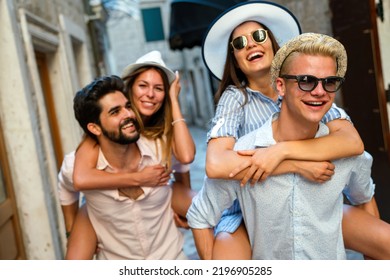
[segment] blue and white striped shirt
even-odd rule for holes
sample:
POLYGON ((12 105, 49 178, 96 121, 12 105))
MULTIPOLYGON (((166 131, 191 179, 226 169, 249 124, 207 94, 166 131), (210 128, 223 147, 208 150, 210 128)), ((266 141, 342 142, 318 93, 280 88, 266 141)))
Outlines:
MULTIPOLYGON (((242 92, 235 86, 229 86, 224 92, 219 101, 216 110, 216 112, 211 124, 211 128, 208 133, 207 137, 208 141, 212 138, 225 137, 234 137, 236 140, 262 126, 269 117, 280 110, 280 106, 282 98, 280 97, 275 101, 259 92, 246 88, 248 95, 248 102, 243 106, 245 98, 242 92)), ((327 113, 321 122, 325 123, 337 119, 350 119, 343 109, 338 108, 334 103, 332 107, 327 113)))

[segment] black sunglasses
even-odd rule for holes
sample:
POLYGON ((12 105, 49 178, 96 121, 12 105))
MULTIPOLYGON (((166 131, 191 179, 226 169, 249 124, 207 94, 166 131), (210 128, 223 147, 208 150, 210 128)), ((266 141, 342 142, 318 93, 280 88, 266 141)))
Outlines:
MULTIPOLYGON (((247 35, 250 35, 254 42, 258 44, 262 44, 266 41, 268 37, 267 30, 262 29, 258 29, 248 34, 247 35)), ((244 48, 248 45, 248 41, 247 36, 245 35, 241 35, 233 39, 231 42, 232 47, 237 50, 240 50, 244 48)))
POLYGON ((318 78, 314 76, 310 75, 282 75, 281 78, 288 79, 293 79, 297 81, 298 85, 299 88, 303 91, 310 92, 314 90, 317 86, 319 82, 320 81, 321 81, 323 89, 327 92, 328 92, 332 93, 338 91, 344 81, 344 78, 336 76, 331 76, 323 78, 318 78))

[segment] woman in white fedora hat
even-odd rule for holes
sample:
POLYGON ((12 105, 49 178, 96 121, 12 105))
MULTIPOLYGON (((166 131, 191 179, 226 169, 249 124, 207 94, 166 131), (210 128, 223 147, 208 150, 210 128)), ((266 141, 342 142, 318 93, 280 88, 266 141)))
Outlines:
MULTIPOLYGON (((185 216, 188 208, 195 193, 191 190, 189 174, 189 164, 193 161, 195 153, 195 144, 181 112, 178 97, 180 90, 179 74, 167 68, 158 51, 153 51, 141 57, 134 63, 130 64, 123 70, 122 77, 125 83, 125 90, 140 121, 142 135, 150 140, 151 145, 158 147, 159 158, 165 169, 161 170, 161 166, 150 167, 149 171, 141 171, 136 174, 113 174, 96 170, 97 154, 96 142, 89 138, 81 144, 76 155, 73 179, 75 187, 79 190, 84 190, 102 188, 122 188, 122 192, 126 194, 126 189, 135 186, 157 187, 167 183, 167 176, 173 168, 175 180, 172 184, 172 207, 175 212, 175 221, 178 226, 187 227, 185 216)), ((91 258, 97 243, 92 225, 85 213, 81 213, 77 218, 73 228, 66 258, 73 259, 87 259, 91 258)))
MULTIPOLYGON (((265 180, 270 174, 297 173, 312 181, 321 182, 329 180, 334 173, 334 166, 330 160, 357 155, 363 152, 363 144, 357 132, 342 109, 334 107, 328 112, 323 121, 329 126, 331 132, 329 136, 307 141, 282 142, 269 148, 250 151, 233 151, 234 144, 238 138, 260 127, 274 112, 278 111, 281 99, 271 85, 270 74, 271 63, 278 48, 292 38, 300 34, 301 30, 298 22, 292 13, 280 5, 263 1, 249 1, 233 7, 219 16, 211 25, 205 37, 202 49, 205 64, 213 75, 221 81, 216 94, 216 111, 208 136, 208 145, 206 157, 206 169, 207 175, 205 183, 217 184, 218 180, 208 179, 230 179, 241 180, 242 186, 249 182, 254 183, 259 180, 265 180)), ((190 226, 193 231, 196 245, 201 258, 228 259, 251 259, 250 247, 242 217, 240 206, 237 202, 224 212, 220 221, 214 228, 214 232, 197 225, 195 220, 188 216, 190 226)), ((349 240, 345 243, 354 249, 362 249, 361 242, 363 235, 351 236, 352 230, 346 230, 349 240)), ((349 208, 345 218, 352 220, 362 216, 349 208)), ((376 248, 368 248, 371 244, 367 244, 365 253, 374 254, 376 248)), ((374 200, 365 207, 373 207, 373 212, 378 211, 374 200)), ((374 257, 383 258, 388 250, 383 250, 374 257)))

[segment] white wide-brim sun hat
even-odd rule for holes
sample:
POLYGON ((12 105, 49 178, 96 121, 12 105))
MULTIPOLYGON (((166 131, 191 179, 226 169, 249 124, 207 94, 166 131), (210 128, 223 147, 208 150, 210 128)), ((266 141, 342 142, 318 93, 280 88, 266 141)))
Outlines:
POLYGON ((176 76, 174 72, 168 68, 166 66, 163 60, 160 52, 156 50, 155 50, 148 53, 137 59, 138 60, 134 63, 130 64, 123 69, 121 77, 124 78, 128 76, 138 69, 142 67, 148 66, 152 66, 157 67, 164 71, 164 72, 167 76, 170 85, 174 81, 176 77, 176 76))
POLYGON ((255 21, 266 26, 271 30, 276 40, 280 46, 301 33, 301 28, 298 21, 290 11, 284 7, 277 4, 265 1, 248 1, 234 6, 221 14, 210 26, 203 41, 202 50, 203 59, 208 69, 217 79, 221 80, 223 73, 227 52, 228 41, 231 34, 236 27, 242 23, 248 21, 255 21))

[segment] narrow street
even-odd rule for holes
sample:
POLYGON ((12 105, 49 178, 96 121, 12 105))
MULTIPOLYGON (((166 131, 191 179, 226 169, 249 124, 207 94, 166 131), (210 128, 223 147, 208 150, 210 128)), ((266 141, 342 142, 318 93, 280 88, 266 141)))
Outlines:
MULTIPOLYGON (((191 170, 190 172, 192 189, 198 192, 201 188, 203 183, 205 173, 204 170, 205 166, 206 144, 206 129, 201 128, 196 126, 189 126, 190 130, 195 142, 196 146, 196 154, 194 162, 191 165, 191 170)), ((184 251, 189 259, 199 259, 194 243, 191 230, 183 230, 185 240, 184 251)))

